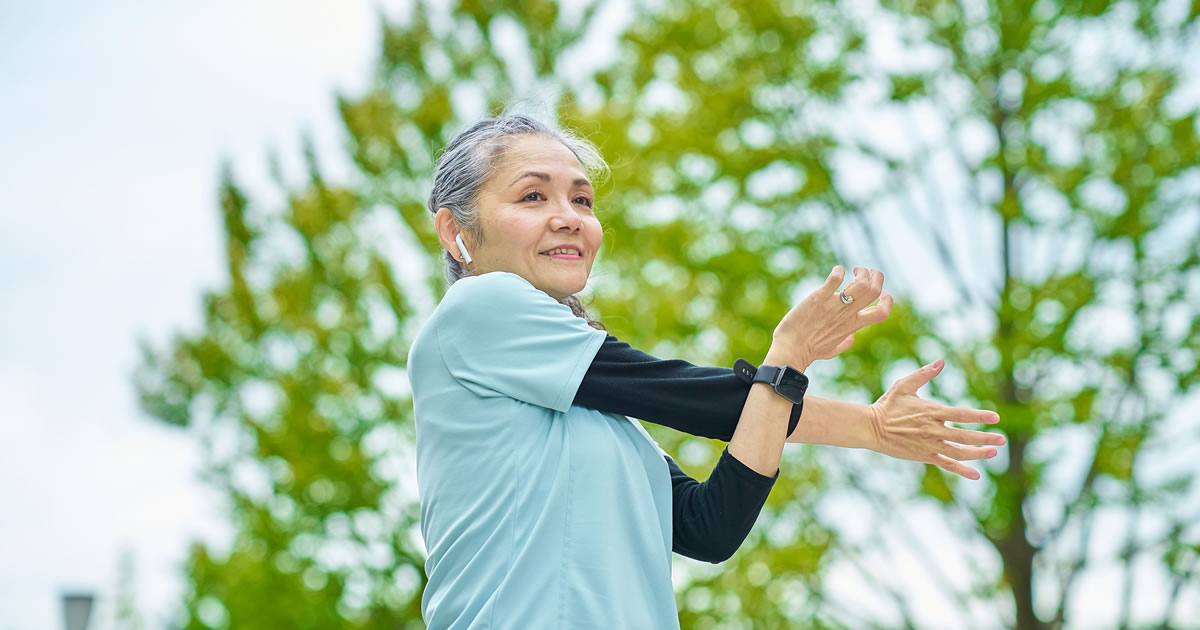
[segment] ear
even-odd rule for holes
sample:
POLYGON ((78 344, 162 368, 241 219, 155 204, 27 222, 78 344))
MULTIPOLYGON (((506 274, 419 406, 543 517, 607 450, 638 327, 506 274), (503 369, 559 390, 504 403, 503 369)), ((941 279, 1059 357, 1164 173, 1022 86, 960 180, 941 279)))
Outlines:
POLYGON ((435 216, 435 225, 441 246, 457 260, 463 263, 463 258, 454 237, 461 232, 469 250, 472 243, 469 234, 462 232, 454 219, 451 211, 445 207, 440 207, 435 216))

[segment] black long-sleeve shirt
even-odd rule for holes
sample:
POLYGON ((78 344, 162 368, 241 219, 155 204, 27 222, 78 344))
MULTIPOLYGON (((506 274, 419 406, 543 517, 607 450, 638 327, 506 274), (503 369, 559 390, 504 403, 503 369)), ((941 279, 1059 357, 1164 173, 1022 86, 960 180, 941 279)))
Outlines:
MULTIPOLYGON (((609 334, 594 358, 577 391, 574 404, 641 419, 694 435, 728 441, 732 436, 751 386, 738 378, 730 368, 700 367, 681 360, 662 360, 640 351, 609 334)), ((759 474, 743 464, 725 450, 707 481, 699 482, 685 474, 670 457, 666 458, 671 473, 673 492, 673 551, 695 559, 716 563, 728 559, 748 535, 776 479, 759 474)), ((788 435, 794 430, 802 411, 802 403, 794 405, 789 420, 788 435)))

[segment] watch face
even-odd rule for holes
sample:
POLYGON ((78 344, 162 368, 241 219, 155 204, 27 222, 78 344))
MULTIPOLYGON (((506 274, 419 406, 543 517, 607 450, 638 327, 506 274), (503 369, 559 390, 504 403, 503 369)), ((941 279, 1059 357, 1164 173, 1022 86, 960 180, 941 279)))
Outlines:
POLYGON ((808 383, 807 377, 802 373, 788 366, 784 366, 782 375, 775 389, 780 394, 795 404, 798 404, 802 399, 806 391, 808 383))

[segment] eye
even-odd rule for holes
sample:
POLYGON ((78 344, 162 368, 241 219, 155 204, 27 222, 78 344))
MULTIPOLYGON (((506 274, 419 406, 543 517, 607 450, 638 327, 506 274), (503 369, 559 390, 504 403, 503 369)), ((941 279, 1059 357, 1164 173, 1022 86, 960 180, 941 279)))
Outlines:
POLYGON ((540 201, 544 199, 542 193, 535 191, 528 193, 522 198, 523 201, 532 202, 540 201))
POLYGON ((575 203, 579 203, 591 208, 593 207, 593 200, 586 196, 581 195, 575 198, 575 203))

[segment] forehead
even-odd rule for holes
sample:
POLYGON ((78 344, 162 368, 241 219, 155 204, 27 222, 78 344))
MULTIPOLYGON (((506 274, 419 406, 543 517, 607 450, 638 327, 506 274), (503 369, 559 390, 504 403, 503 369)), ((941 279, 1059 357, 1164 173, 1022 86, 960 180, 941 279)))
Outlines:
POLYGON ((503 180, 500 176, 526 170, 535 170, 570 179, 587 178, 576 155, 558 139, 541 135, 528 134, 517 137, 506 143, 506 147, 493 173, 506 185, 508 180, 503 180))

